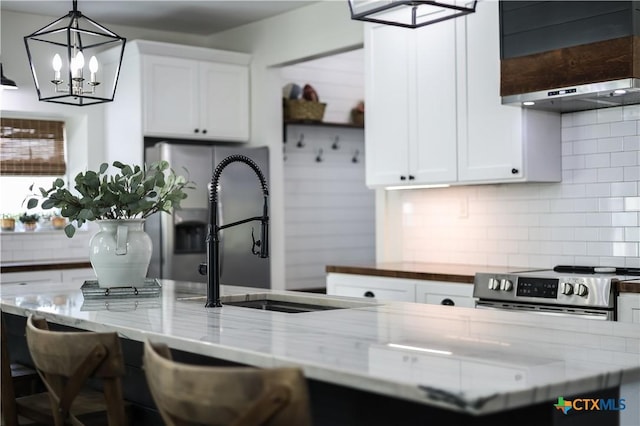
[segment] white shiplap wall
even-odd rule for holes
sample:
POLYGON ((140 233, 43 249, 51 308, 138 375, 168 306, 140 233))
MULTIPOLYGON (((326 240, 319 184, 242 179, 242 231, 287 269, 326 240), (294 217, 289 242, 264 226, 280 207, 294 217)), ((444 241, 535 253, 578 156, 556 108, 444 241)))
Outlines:
MULTIPOLYGON (((364 129, 289 125, 286 130, 287 142, 283 145, 285 193, 286 289, 322 288, 326 285, 325 267, 329 264, 350 265, 366 262, 372 262, 375 258, 375 194, 365 186, 364 151, 364 129), (332 149, 337 139, 337 149, 332 149)), ((283 86, 291 81, 300 85, 311 84, 317 91, 321 101, 327 103, 324 122, 348 123, 350 110, 364 97, 362 51, 358 50, 282 68, 283 86)))
POLYGON ((325 286, 326 279, 325 266, 329 264, 340 265, 350 265, 373 261, 375 257, 375 196, 373 191, 366 188, 364 164, 364 132, 360 129, 338 129, 322 127, 288 126, 288 137, 284 152, 285 200, 286 280, 287 289, 319 288, 325 286), (336 137, 339 138, 338 149, 331 149, 336 137), (303 134, 303 148, 296 145, 303 134))
POLYGON ((392 218, 387 225, 392 236, 387 243, 398 248, 396 260, 535 267, 548 267, 558 264, 602 265, 640 267, 640 105, 562 114, 562 154, 563 174, 561 183, 484 185, 387 193, 387 212, 392 218))

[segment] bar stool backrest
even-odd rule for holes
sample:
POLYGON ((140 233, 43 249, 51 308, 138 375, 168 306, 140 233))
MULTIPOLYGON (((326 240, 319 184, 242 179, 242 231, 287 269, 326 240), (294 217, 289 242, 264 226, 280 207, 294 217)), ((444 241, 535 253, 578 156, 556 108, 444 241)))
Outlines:
POLYGON ((49 393, 56 426, 60 426, 69 420, 76 424, 82 424, 73 414, 72 403, 91 377, 101 379, 110 426, 126 425, 126 420, 121 378, 125 373, 124 361, 119 339, 116 332, 99 333, 95 332, 72 332, 50 331, 46 320, 30 315, 27 320, 26 331, 27 342, 32 359, 49 393))
POLYGON ((148 384, 155 402, 166 424, 172 426, 195 424, 202 425, 218 425, 251 426, 263 425, 276 426, 311 426, 308 392, 305 378, 299 368, 284 368, 262 369, 246 367, 222 367, 190 365, 173 361, 168 347, 163 344, 154 344, 146 341, 144 353, 144 368, 148 384))

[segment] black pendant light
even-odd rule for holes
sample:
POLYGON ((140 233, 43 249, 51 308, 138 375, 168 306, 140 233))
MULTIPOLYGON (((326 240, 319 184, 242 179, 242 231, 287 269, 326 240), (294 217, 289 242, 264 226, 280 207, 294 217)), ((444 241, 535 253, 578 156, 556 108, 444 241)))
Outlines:
POLYGON ((24 37, 25 44, 32 74, 40 102, 44 101, 81 106, 113 101, 121 65, 126 40, 82 14, 77 8, 77 1, 73 0, 73 9, 67 14, 30 35, 24 37))
POLYGON ((349 0, 351 19, 410 28, 416 28, 469 14, 475 12, 477 0, 436 0, 432 1, 408 0, 349 0))
POLYGON ((14 90, 18 88, 15 82, 4 75, 2 63, 0 63, 0 69, 1 81, 0 85, 2 89, 12 89, 14 90))

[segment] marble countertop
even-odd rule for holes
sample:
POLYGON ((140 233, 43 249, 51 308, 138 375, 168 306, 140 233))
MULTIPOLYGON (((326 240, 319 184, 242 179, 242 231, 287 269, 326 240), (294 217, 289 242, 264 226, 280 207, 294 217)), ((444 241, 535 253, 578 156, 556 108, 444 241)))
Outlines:
POLYGON ((163 342, 176 349, 260 367, 300 365, 308 378, 457 411, 480 415, 555 400, 559 397, 588 392, 623 385, 640 389, 640 328, 637 324, 542 316, 538 315, 410 303, 365 301, 358 299, 304 293, 222 286, 222 296, 244 299, 246 293, 260 292, 272 298, 283 297, 320 304, 340 304, 354 308, 291 314, 238 307, 204 308, 204 284, 162 280, 161 296, 135 299, 85 299, 76 284, 4 284, 1 289, 1 311, 22 316, 35 312, 56 323, 93 331, 117 331, 122 337, 139 341, 146 339, 163 342))

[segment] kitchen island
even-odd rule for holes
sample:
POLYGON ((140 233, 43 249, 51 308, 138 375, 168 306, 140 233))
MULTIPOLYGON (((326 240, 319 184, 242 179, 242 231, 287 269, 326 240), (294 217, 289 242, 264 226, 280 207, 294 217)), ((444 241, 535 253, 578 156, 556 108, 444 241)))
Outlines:
POLYGON ((640 420, 640 328, 633 324, 547 317, 521 313, 499 312, 409 303, 389 302, 226 286, 222 287, 223 300, 244 300, 247 293, 261 293, 265 297, 340 308, 301 313, 275 312, 227 305, 220 308, 204 308, 204 284, 161 280, 162 290, 158 296, 121 299, 86 299, 74 283, 1 285, 2 312, 15 320, 36 312, 53 324, 91 331, 117 331, 125 342, 141 343, 146 339, 167 344, 175 350, 224 363, 266 367, 300 365, 309 381, 315 424, 437 424, 462 425, 508 423, 507 418, 522 425, 565 424, 579 416, 580 424, 606 424, 637 425, 640 420), (577 411, 565 415, 553 407, 560 397, 569 400, 578 396, 585 398, 623 398, 626 402, 625 410, 577 411))

